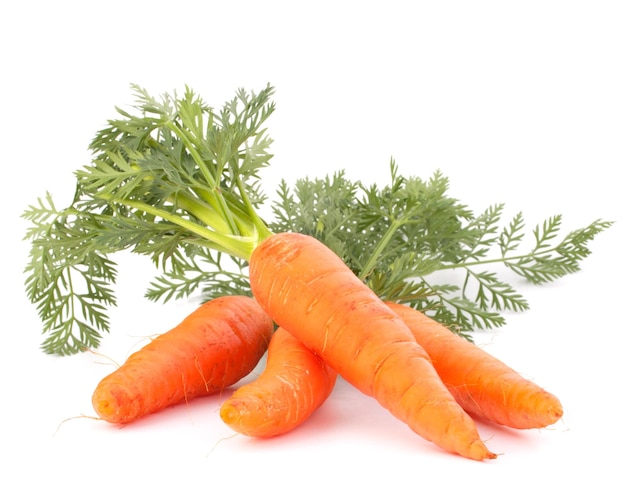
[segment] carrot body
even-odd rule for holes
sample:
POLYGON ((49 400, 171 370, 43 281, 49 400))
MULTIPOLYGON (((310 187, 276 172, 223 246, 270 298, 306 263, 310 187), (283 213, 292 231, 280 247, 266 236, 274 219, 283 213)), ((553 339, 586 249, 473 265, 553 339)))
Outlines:
POLYGON ((563 414, 561 403, 556 397, 520 375, 508 366, 485 351, 450 331, 444 326, 409 306, 390 303, 386 304, 402 318, 429 355, 437 372, 460 405, 471 414, 496 423, 519 429, 541 428, 555 423, 563 414))
POLYGON ((473 421, 454 399, 438 377, 425 351, 418 345, 409 329, 396 314, 356 277, 338 256, 320 242, 310 236, 294 233, 279 233, 263 241, 252 253, 249 272, 251 288, 258 302, 278 324, 286 329, 310 349, 321 357, 346 380, 362 392, 375 398, 379 403, 421 436, 447 450, 477 460, 495 457, 482 442, 473 421))
POLYGON ((273 335, 268 348, 267 365, 258 378, 238 389, 221 407, 220 414, 223 421, 236 432, 255 437, 269 437, 283 434, 299 426, 315 412, 331 394, 338 374, 293 336, 280 326, 273 335))
POLYGON ((231 296, 212 300, 202 305, 188 316, 177 326, 156 338, 140 350, 132 354, 122 366, 102 380, 97 386, 92 397, 93 408, 101 418, 112 423, 127 423, 146 415, 197 396, 206 395, 220 391, 247 375, 256 365, 266 350, 273 331, 273 321, 252 298, 241 296, 231 296))

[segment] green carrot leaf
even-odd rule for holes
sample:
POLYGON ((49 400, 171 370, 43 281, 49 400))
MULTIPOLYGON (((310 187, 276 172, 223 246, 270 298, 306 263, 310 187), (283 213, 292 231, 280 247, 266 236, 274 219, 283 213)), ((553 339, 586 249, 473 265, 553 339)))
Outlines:
POLYGON ((271 140, 264 125, 275 108, 270 99, 274 89, 269 85, 258 93, 240 91, 218 111, 210 107, 188 87, 182 95, 166 94, 157 99, 137 85, 131 85, 136 103, 131 110, 116 108, 118 116, 97 133, 89 145, 92 155, 91 161, 76 171, 76 191, 70 206, 57 209, 49 193, 24 211, 23 216, 30 224, 24 237, 31 245, 25 284, 28 297, 36 306, 46 335, 42 349, 53 354, 73 354, 85 348, 96 347, 109 326, 107 312, 116 303, 112 288, 116 278, 116 266, 109 256, 124 250, 147 256, 163 273, 147 294, 150 299, 169 299, 191 294, 209 286, 216 292, 247 291, 241 276, 221 274, 221 263, 227 255, 229 264, 243 265, 256 245, 271 233, 258 214, 257 207, 265 198, 259 184, 260 172, 269 162, 271 140), (210 268, 194 279, 182 273, 197 274, 199 263, 210 268))
POLYGON ((580 261, 589 254, 588 244, 596 235, 610 226, 611 222, 596 221, 587 227, 574 231, 558 242, 561 215, 553 216, 533 230, 535 243, 528 252, 521 252, 525 235, 525 223, 521 212, 503 226, 504 203, 497 203, 477 214, 448 194, 450 180, 437 170, 428 180, 402 176, 392 159, 389 183, 382 186, 349 180, 343 170, 322 179, 298 179, 292 189, 283 181, 280 185, 273 207, 274 221, 270 226, 273 231, 296 231, 315 236, 330 247, 382 298, 408 304, 427 313, 432 317, 465 336, 477 328, 490 328, 505 324, 504 311, 520 312, 529 309, 529 303, 510 283, 501 279, 503 270, 484 270, 486 266, 502 266, 538 285, 578 270, 580 261), (443 273, 447 281, 442 283, 437 280, 443 273))
POLYGON ((302 232, 320 240, 338 254, 352 271, 382 298, 414 306, 467 338, 476 329, 504 325, 504 312, 528 310, 529 305, 504 274, 519 276, 533 284, 543 284, 579 270, 581 261, 590 254, 589 243, 613 222, 599 220, 562 236, 562 215, 551 216, 532 230, 531 244, 525 251, 526 225, 521 212, 503 225, 504 204, 498 202, 477 213, 449 194, 450 180, 438 169, 428 178, 402 175, 395 160, 390 160, 388 181, 368 185, 349 178, 343 170, 318 178, 300 178, 292 186, 281 180, 271 205, 272 218, 261 219, 258 208, 268 199, 264 192, 261 173, 272 159, 267 123, 275 109, 271 85, 256 93, 240 90, 218 110, 210 106, 191 89, 155 97, 137 85, 131 86, 135 104, 116 110, 117 117, 108 121, 89 143, 92 158, 75 172, 76 184, 74 197, 67 207, 57 208, 48 192, 22 213, 29 224, 24 239, 32 243, 24 280, 28 299, 35 305, 47 336, 42 349, 51 354, 73 354, 83 349, 97 347, 103 333, 109 330, 108 311, 117 304, 113 290, 118 268, 111 256, 123 250, 147 257, 159 272, 145 294, 149 300, 166 302, 196 295, 203 300, 226 294, 250 294, 246 264, 257 245, 272 234, 284 231, 302 232))

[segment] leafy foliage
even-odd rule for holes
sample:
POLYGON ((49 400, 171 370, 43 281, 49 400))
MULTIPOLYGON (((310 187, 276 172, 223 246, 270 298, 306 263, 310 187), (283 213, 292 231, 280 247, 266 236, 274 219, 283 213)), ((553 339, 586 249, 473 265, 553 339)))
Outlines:
POLYGON ((201 291, 203 299, 207 300, 226 295, 251 295, 249 285, 245 271, 246 262, 237 258, 225 257, 223 253, 215 252, 205 248, 201 248, 195 254, 179 252, 175 253, 172 258, 172 267, 153 280, 145 296, 150 300, 167 302, 173 299, 179 299, 191 296, 197 291, 201 291))
POLYGON ((484 270, 489 265, 502 264, 515 273, 537 285, 579 270, 579 262, 590 254, 587 244, 599 233, 610 226, 611 222, 599 220, 584 228, 574 231, 557 241, 561 225, 561 216, 551 217, 533 230, 535 244, 528 252, 518 253, 526 236, 523 216, 520 212, 506 225, 501 227, 504 204, 494 204, 479 215, 448 195, 449 180, 437 171, 427 180, 399 175, 396 163, 391 161, 391 184, 381 187, 348 180, 343 171, 322 179, 300 179, 291 190, 284 181, 279 185, 278 198, 273 207, 275 221, 270 225, 273 231, 297 231, 315 236, 330 247, 382 298, 408 304, 423 311, 463 335, 477 328, 489 328, 504 324, 503 311, 523 311, 530 307, 522 295, 494 271, 484 270), (463 272, 455 283, 437 284, 435 278, 444 270, 454 270, 463 272))
POLYGON ((32 241, 30 260, 26 268, 27 275, 26 286, 28 298, 37 305, 40 317, 44 318, 44 332, 49 334, 42 346, 47 353, 71 354, 81 349, 97 346, 101 336, 99 331, 109 331, 109 320, 105 308, 117 304, 109 284, 115 282, 117 272, 115 264, 107 258, 106 251, 93 249, 92 239, 99 226, 97 219, 93 215, 69 209, 58 211, 48 193, 44 200, 40 199, 36 206, 32 206, 24 213, 24 217, 32 222, 33 226, 28 230, 26 238, 32 241))
MULTIPOLYGON (((42 347, 47 353, 73 354, 85 348, 94 348, 100 343, 101 332, 109 329, 108 308, 117 304, 111 286, 116 280, 116 264, 109 258, 112 253, 125 250, 148 256, 163 272, 147 293, 149 298, 166 300, 189 294, 202 285, 212 288, 215 294, 226 293, 239 289, 243 275, 228 276, 220 265, 225 257, 244 258, 269 231, 254 209, 264 198, 259 186, 259 170, 268 164, 270 139, 262 126, 275 107, 268 101, 274 89, 269 86, 257 94, 249 94, 242 90, 218 112, 210 108, 189 88, 181 97, 166 95, 159 101, 134 84, 137 102, 133 114, 118 108, 119 117, 98 132, 90 145, 93 161, 76 172, 76 192, 70 207, 57 209, 49 193, 22 214, 30 223, 25 239, 31 242, 30 258, 26 268, 26 289, 29 299, 36 305, 47 337, 42 347)), ((232 264, 243 265, 242 259, 228 260, 232 264)))
POLYGON ((292 188, 282 181, 272 206, 273 219, 269 226, 258 216, 257 208, 266 198, 261 191, 259 171, 269 163, 271 141, 263 125, 274 110, 271 86, 253 95, 242 90, 218 112, 205 104, 193 91, 187 88, 182 96, 164 94, 158 101, 139 86, 132 86, 137 101, 133 113, 117 108, 120 117, 111 121, 91 140, 92 161, 76 172, 76 193, 70 206, 59 210, 48 193, 22 214, 31 223, 25 237, 32 245, 26 272, 27 296, 36 306, 46 334, 43 350, 55 354, 73 354, 85 348, 98 347, 102 332, 109 331, 108 309, 117 303, 112 288, 117 276, 117 266, 109 256, 124 249, 149 257, 160 271, 145 293, 153 301, 169 301, 201 292, 205 299, 226 294, 250 294, 245 262, 257 244, 273 232, 294 231, 314 236, 334 250, 349 267, 381 297, 420 309, 465 337, 474 329, 503 325, 502 311, 523 311, 529 307, 523 297, 486 266, 499 264, 534 284, 542 284, 578 270, 580 261, 589 255, 588 243, 612 223, 598 220, 559 239, 561 216, 552 216, 533 230, 534 245, 524 253, 526 235, 524 219, 520 212, 507 224, 501 227, 504 205, 497 203, 478 215, 448 194, 449 180, 438 170, 428 180, 400 175, 393 160, 389 185, 367 185, 347 179, 343 170, 321 179, 302 178, 292 188), (457 282, 437 281, 445 270, 460 271, 457 282))

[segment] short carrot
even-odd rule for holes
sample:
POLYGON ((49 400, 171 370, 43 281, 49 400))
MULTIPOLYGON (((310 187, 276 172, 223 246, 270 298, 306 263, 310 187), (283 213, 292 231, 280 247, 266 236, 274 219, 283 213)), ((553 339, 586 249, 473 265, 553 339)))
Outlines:
POLYGON ((273 329, 273 322, 253 299, 245 296, 228 296, 215 299, 205 303, 189 315, 177 326, 156 338, 137 352, 133 353, 121 367, 100 381, 92 396, 93 407, 101 418, 112 423, 128 423, 146 415, 197 396, 206 395, 220 391, 241 379, 253 369, 266 351, 273 329))
POLYGON ((221 406, 220 415, 223 421, 235 431, 253 437, 270 437, 280 435, 290 431, 304 423, 325 401, 331 395, 338 374, 318 356, 312 352, 283 328, 279 327, 273 335, 268 348, 266 367, 255 380, 242 386, 221 406))
POLYGON ((503 425, 520 429, 542 428, 552 424, 561 418, 563 411, 562 406, 558 398, 523 377, 504 363, 468 341, 455 334, 444 326, 411 307, 390 302, 386 304, 401 317, 412 331, 417 341, 428 353, 437 372, 460 405, 472 415, 503 425))
POLYGON ((419 346, 408 327, 378 296, 362 282, 335 253, 313 237, 296 233, 278 233, 264 240, 253 250, 249 265, 250 286, 256 299, 274 320, 322 358, 345 379, 362 392, 375 398, 379 403, 421 436, 447 450, 475 460, 482 460, 496 457, 481 440, 473 420, 458 404, 442 383, 423 348, 419 346))

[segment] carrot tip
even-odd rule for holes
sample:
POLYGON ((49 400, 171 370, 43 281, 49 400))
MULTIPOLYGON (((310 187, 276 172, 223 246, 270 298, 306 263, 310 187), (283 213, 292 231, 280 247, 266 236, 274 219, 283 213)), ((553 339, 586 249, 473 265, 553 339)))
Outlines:
POLYGON ((226 402, 220 409, 220 416, 224 423, 228 425, 233 425, 239 415, 237 409, 231 405, 226 402))
POLYGON ((470 444, 468 451, 468 457, 476 460, 481 461, 487 459, 496 459, 498 455, 488 450, 483 442, 478 439, 470 444))

